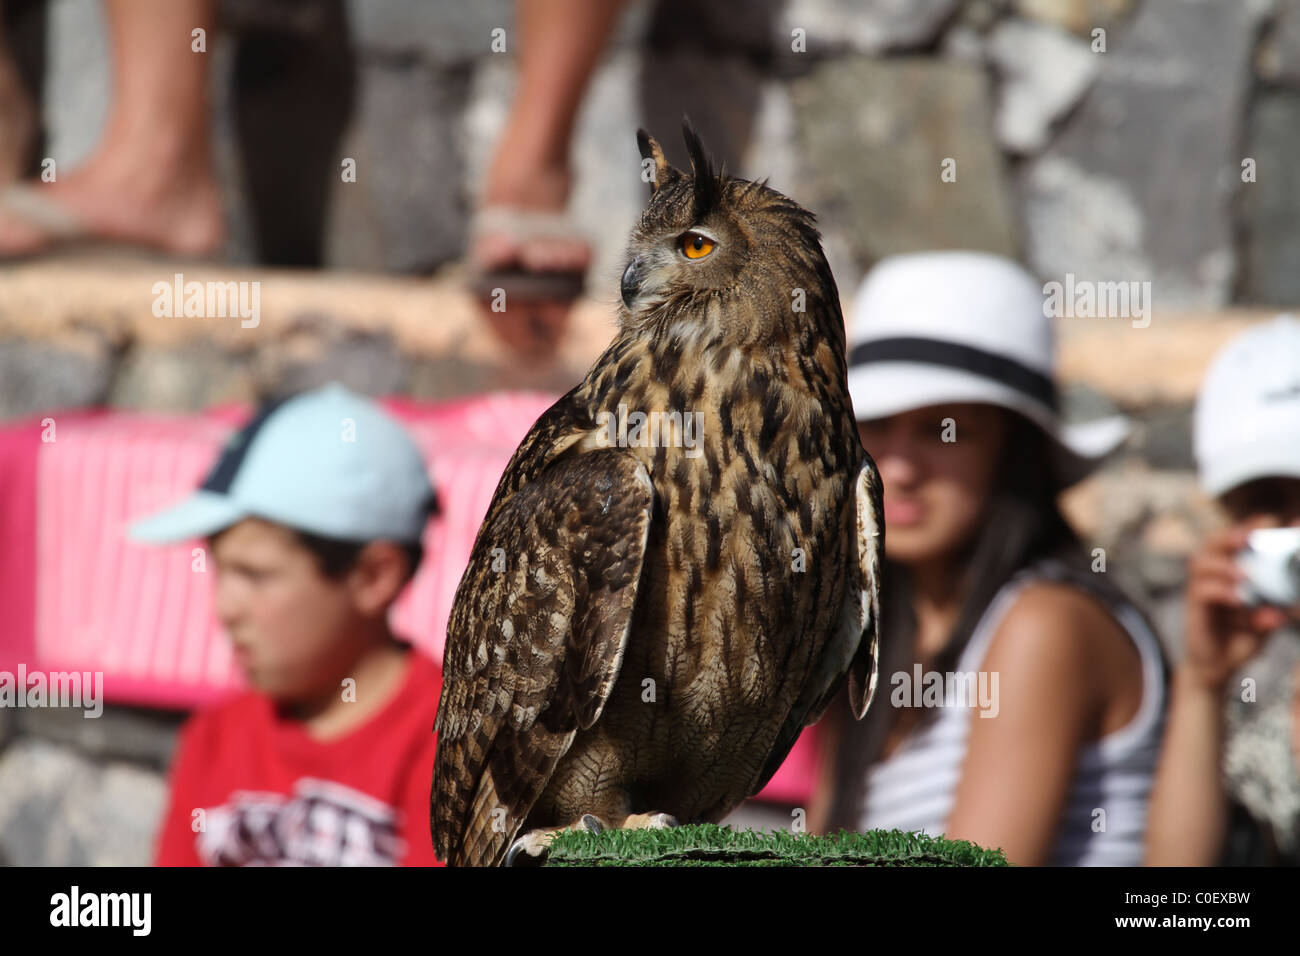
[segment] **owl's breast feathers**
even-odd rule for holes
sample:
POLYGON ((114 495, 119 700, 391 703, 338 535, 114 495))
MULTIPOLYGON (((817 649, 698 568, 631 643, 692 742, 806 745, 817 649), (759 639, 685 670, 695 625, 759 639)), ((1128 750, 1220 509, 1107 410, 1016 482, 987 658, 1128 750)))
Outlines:
MULTIPOLYGON (((825 709, 822 689, 809 700, 800 699, 829 642, 836 639, 846 595, 859 578, 849 567, 856 557, 855 485, 864 456, 845 387, 842 353, 833 337, 809 338, 783 347, 736 348, 690 333, 613 345, 580 398, 591 420, 614 422, 620 405, 632 412, 679 414, 698 423, 694 449, 666 440, 662 426, 658 443, 635 443, 629 428, 626 449, 646 465, 656 500, 636 618, 624 666, 630 708, 638 717, 627 721, 628 734, 668 734, 644 747, 653 760, 699 751, 698 771, 722 755, 732 778, 724 789, 737 802, 766 782, 792 746, 798 729, 825 709), (647 677, 658 682, 662 711, 651 716, 638 695, 647 677), (774 741, 785 747, 778 757, 761 745, 743 753, 734 740, 774 741)), ((710 775, 702 773, 686 788, 703 791, 710 775)), ((593 445, 590 432, 579 445, 593 445)))

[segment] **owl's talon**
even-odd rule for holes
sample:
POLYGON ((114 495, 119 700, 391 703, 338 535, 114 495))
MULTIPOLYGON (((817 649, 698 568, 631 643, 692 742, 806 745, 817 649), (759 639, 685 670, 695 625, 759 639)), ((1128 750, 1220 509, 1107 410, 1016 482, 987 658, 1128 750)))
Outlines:
POLYGON ((549 845, 554 836, 555 830, 534 830, 515 840, 506 854, 503 866, 540 866, 545 863, 549 849, 549 845))
POLYGON ((534 860, 533 855, 526 850, 526 845, 523 838, 519 838, 512 845, 508 851, 503 864, 506 867, 539 865, 543 862, 545 858, 534 860), (521 853, 526 859, 517 863, 521 853))
POLYGON ((545 863, 549 850, 549 846, 557 833, 563 830, 585 830, 592 833, 601 833, 608 827, 601 819, 593 814, 583 814, 579 821, 568 827, 562 827, 533 830, 519 838, 512 844, 506 856, 502 866, 539 866, 545 863))

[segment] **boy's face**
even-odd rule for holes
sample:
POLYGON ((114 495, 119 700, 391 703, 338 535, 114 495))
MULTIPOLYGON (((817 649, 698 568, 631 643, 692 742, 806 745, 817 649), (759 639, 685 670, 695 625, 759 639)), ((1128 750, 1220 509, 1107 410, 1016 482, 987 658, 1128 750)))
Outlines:
POLYGON ((352 591, 345 580, 333 581, 322 575, 314 555, 300 544, 292 530, 258 519, 247 519, 218 534, 210 543, 216 569, 215 612, 231 638, 237 660, 253 687, 280 700, 296 700, 319 694, 334 683, 340 667, 345 666, 349 636, 355 635, 359 620, 352 591))

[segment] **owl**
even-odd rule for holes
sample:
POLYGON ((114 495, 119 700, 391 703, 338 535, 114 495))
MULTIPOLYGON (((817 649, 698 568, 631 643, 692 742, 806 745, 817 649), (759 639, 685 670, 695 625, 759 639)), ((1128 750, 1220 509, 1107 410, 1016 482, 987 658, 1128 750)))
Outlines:
POLYGON ((541 416, 521 443, 500 479, 457 592, 448 627, 431 806, 431 830, 438 857, 452 865, 518 864, 543 859, 555 831, 580 825, 595 830, 719 821, 773 777, 804 727, 817 721, 846 681, 852 714, 861 720, 874 697, 877 676, 880 566, 884 532, 879 475, 859 439, 846 380, 846 340, 837 290, 811 213, 765 184, 717 174, 689 122, 683 127, 692 172, 672 168, 658 143, 642 129, 637 138, 652 192, 627 249, 616 335, 584 379, 541 416))

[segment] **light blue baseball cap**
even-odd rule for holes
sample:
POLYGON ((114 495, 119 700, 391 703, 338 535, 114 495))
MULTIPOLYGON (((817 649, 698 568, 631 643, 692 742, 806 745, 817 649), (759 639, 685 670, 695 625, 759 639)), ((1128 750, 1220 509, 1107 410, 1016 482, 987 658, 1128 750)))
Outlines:
POLYGON ((249 423, 232 437, 199 489, 177 505, 131 525, 128 537, 147 543, 169 543, 206 537, 253 516, 320 536, 349 541, 391 540, 402 543, 419 543, 429 515, 437 510, 437 502, 421 453, 404 429, 372 402, 335 383, 263 406, 249 423))

